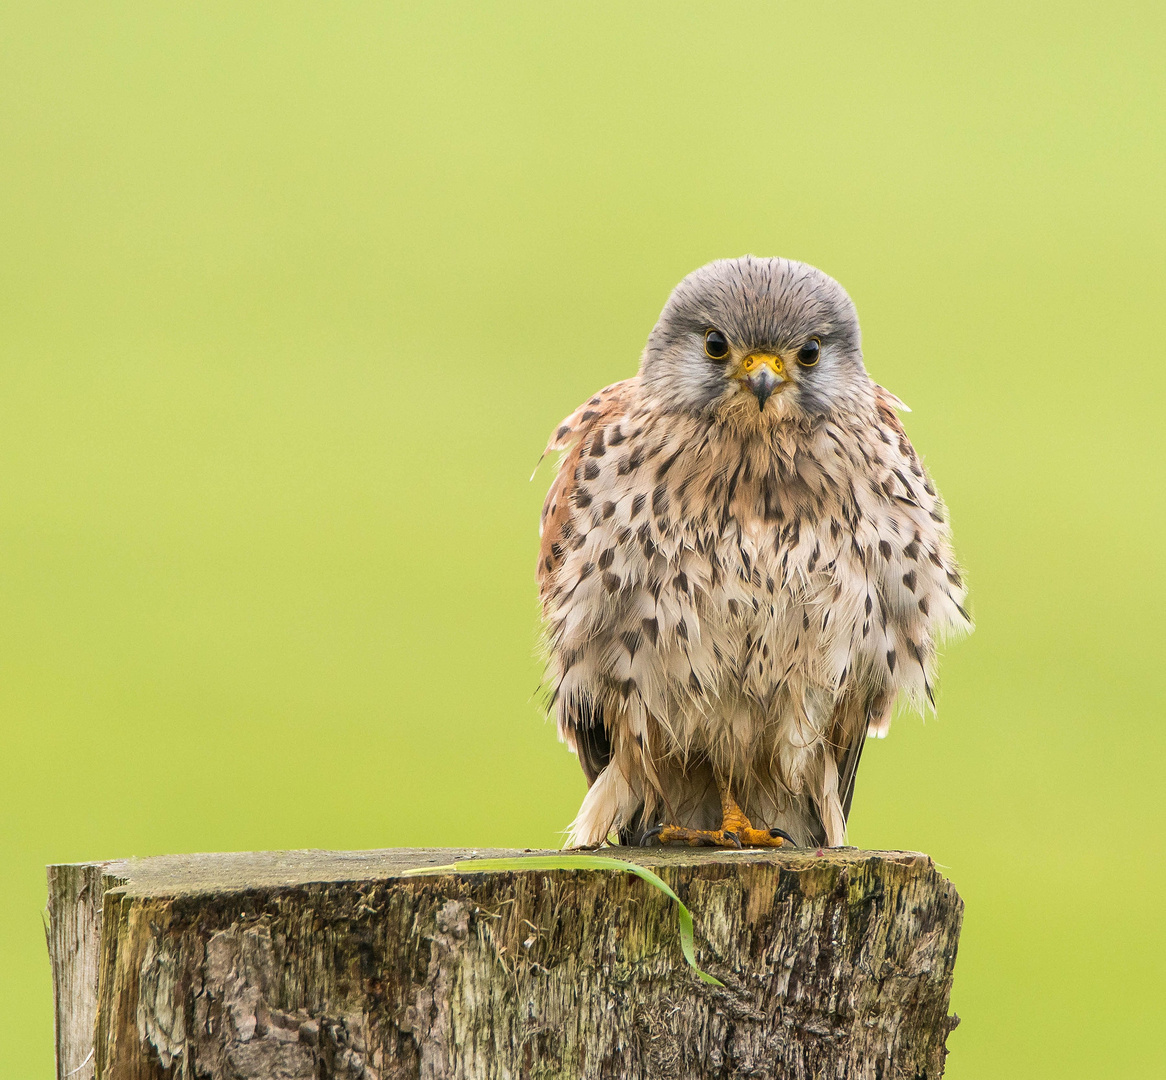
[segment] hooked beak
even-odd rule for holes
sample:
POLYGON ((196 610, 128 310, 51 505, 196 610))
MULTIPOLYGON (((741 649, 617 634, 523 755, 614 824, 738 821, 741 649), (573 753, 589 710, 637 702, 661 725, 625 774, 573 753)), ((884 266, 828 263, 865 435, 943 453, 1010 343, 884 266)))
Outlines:
POLYGON ((768 399, 776 391, 784 387, 789 381, 785 373, 784 362, 780 357, 769 354, 752 354, 744 360, 738 377, 742 379, 757 398, 759 411, 763 410, 768 399))

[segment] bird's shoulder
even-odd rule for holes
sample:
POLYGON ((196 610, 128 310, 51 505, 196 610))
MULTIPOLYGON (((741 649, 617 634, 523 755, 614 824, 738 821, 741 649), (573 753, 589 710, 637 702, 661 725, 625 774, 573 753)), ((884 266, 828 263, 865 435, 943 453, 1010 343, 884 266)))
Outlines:
POLYGON ((638 380, 634 377, 613 383, 599 391, 564 418, 551 434, 543 454, 573 448, 593 427, 600 426, 624 411, 634 396, 638 380))

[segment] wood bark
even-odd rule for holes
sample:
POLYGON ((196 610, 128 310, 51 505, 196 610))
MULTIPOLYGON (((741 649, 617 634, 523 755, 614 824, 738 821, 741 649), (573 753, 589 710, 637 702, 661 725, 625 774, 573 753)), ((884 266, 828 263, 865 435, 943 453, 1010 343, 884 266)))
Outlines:
POLYGON ((701 983, 681 957, 675 904, 640 878, 618 872, 532 869, 401 877, 404 869, 521 852, 404 850, 351 853, 301 852, 174 856, 49 868, 49 936, 55 989, 58 1080, 268 1080, 501 1080, 505 1078, 939 1078, 943 1071, 946 1037, 957 1022, 948 1006, 963 904, 924 854, 849 850, 736 852, 620 848, 610 854, 649 866, 668 882, 693 911, 698 961, 725 986, 701 983))

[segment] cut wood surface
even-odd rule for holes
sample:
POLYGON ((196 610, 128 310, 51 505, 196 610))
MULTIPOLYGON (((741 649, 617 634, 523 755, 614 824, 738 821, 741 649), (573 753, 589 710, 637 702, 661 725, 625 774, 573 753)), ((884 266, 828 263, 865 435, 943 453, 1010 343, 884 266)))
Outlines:
POLYGON ((636 876, 604 870, 488 869, 403 876, 404 871, 485 857, 523 857, 515 851, 403 849, 344 853, 313 851, 170 856, 49 867, 49 938, 54 980, 58 1080, 192 1080, 466 1078, 940 1077, 954 1019, 947 1014, 963 902, 925 854, 850 850, 738 852, 617 848, 602 853, 652 868, 679 894, 696 919, 696 959, 725 986, 705 985, 681 957, 675 903, 636 876))

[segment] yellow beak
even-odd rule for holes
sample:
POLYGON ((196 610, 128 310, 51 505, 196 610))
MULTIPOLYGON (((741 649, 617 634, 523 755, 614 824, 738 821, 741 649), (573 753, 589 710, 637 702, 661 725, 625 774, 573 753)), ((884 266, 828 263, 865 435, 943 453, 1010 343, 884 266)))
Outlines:
POLYGON ((740 367, 737 377, 743 380, 757 398, 760 410, 764 409, 766 402, 771 395, 788 381, 783 360, 778 356, 772 354, 754 353, 746 357, 740 367))

